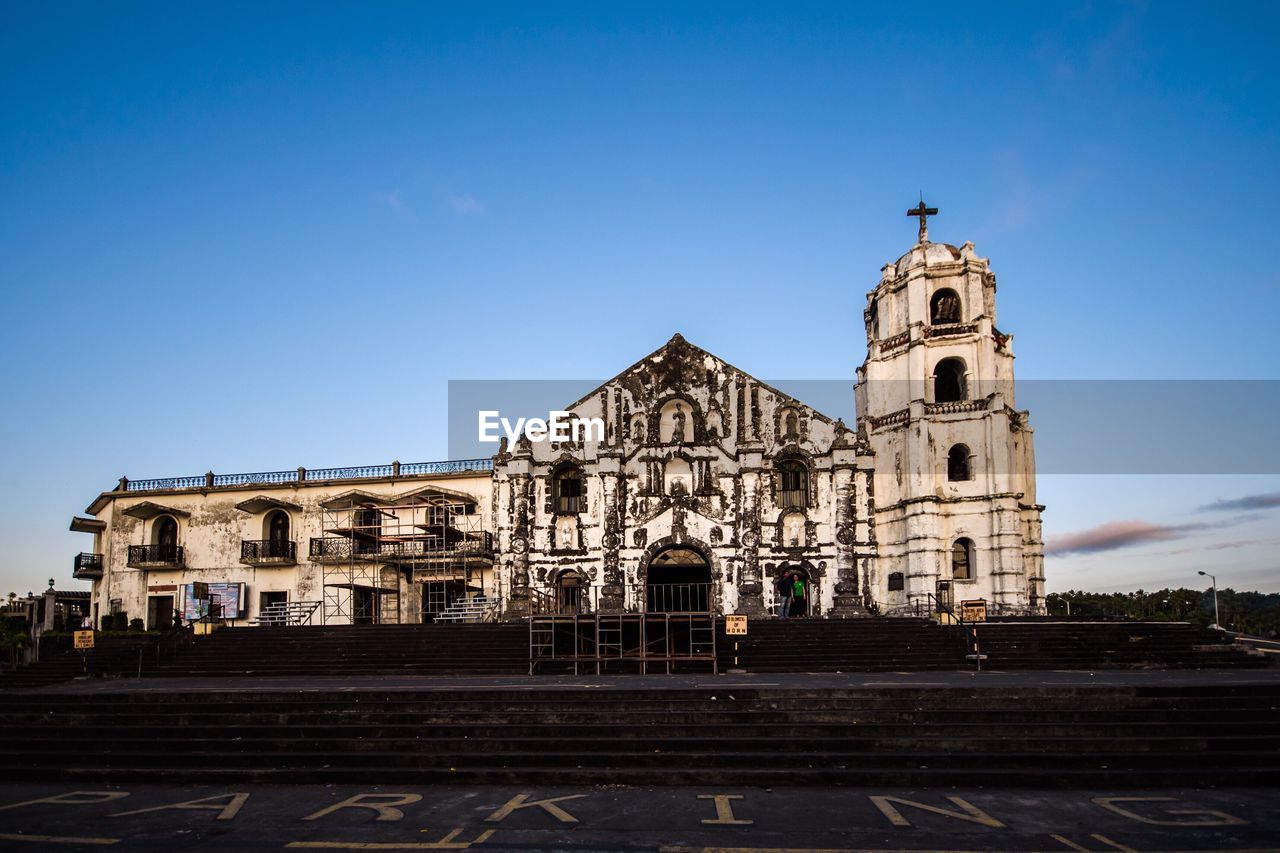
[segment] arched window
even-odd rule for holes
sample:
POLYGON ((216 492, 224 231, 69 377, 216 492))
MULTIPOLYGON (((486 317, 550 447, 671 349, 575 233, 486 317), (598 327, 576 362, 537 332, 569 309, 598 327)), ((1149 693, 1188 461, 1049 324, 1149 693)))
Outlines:
POLYGON ((281 543, 289 540, 290 528, 290 520, 288 514, 281 510, 275 510, 268 518, 267 526, 268 540, 274 543, 281 543))
POLYGON ((779 463, 780 506, 784 508, 799 508, 808 506, 808 468, 801 460, 789 459, 779 463))
POLYGON ((554 497, 556 514, 576 514, 582 511, 584 484, 580 470, 576 468, 567 468, 558 473, 553 480, 554 497))
POLYGON ((155 522, 153 528, 153 544, 172 548, 177 545, 178 535, 178 525, 174 518, 168 515, 159 517, 155 522))
POLYGON ((973 576, 972 570, 973 542, 967 538, 961 538, 956 540, 952 547, 952 578, 959 580, 970 580, 973 576))
POLYGON ((972 477, 969 449, 966 445, 958 444, 952 447, 948 453, 947 472, 949 481, 969 481, 972 477))
POLYGON ((893 572, 888 575, 887 580, 888 585, 887 588, 890 592, 904 590, 904 574, 901 572, 893 572))
POLYGON ((934 371, 934 402, 940 403, 961 401, 967 399, 964 362, 957 358, 947 358, 939 362, 934 371))
POLYGON ((172 516, 165 515, 156 519, 153 526, 153 543, 156 547, 154 559, 159 562, 171 562, 177 560, 178 552, 178 523, 172 516))
POLYGON ((961 306, 960 299, 956 291, 948 288, 937 290, 930 301, 930 321, 932 325, 952 324, 961 322, 961 306))

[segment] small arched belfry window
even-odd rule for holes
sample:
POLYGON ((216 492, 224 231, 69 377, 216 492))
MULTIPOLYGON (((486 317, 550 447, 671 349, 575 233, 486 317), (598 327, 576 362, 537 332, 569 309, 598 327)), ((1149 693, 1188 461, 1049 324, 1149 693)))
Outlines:
POLYGON ((932 325, 938 325, 953 324, 961 322, 961 307, 959 295, 953 289, 946 288, 936 291, 930 302, 930 321, 932 325))
POLYGON ((576 468, 566 468, 557 473, 553 481, 555 508, 555 514, 576 514, 582 511, 584 484, 581 471, 576 468))
POLYGON ((957 358, 946 358, 938 363, 934 371, 934 402, 940 403, 961 401, 967 399, 967 391, 965 377, 965 366, 963 361, 957 358))
POLYGON ((969 448, 963 444, 956 444, 949 450, 947 464, 947 475, 949 481, 967 481, 972 479, 969 448))
POLYGON ((779 478, 779 484, 780 506, 784 508, 800 508, 808 506, 808 468, 802 461, 795 459, 786 459, 778 464, 779 478))
POLYGON ((967 538, 961 538, 956 540, 952 547, 952 578, 959 580, 969 580, 973 578, 973 542, 967 538))

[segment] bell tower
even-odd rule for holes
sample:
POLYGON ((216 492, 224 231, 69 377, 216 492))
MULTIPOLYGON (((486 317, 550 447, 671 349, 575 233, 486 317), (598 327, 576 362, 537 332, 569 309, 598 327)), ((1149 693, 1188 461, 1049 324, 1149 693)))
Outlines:
POLYGON ((875 456, 874 515, 877 566, 868 586, 884 613, 907 612, 929 592, 950 600, 985 599, 990 613, 1043 613, 1044 590, 1041 506, 1037 504, 1033 436, 1027 412, 1015 409, 1013 337, 996 329, 996 281, 987 260, 976 255, 972 242, 957 247, 928 240, 928 218, 938 212, 922 203, 906 215, 920 218, 917 243, 895 263, 886 265, 864 311, 868 356, 857 372, 856 399, 858 418, 875 456))

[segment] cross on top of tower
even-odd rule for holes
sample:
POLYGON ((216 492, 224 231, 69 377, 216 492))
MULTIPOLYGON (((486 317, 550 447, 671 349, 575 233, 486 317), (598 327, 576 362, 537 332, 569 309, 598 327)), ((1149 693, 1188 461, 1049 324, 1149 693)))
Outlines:
POLYGON ((938 215, 938 209, 926 206, 922 198, 919 204, 916 208, 906 210, 906 215, 919 217, 919 227, 918 242, 922 244, 928 242, 927 216, 938 215))

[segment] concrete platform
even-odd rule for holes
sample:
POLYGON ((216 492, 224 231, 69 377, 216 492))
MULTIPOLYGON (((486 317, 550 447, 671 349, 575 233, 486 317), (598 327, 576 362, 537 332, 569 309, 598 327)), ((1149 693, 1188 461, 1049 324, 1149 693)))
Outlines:
POLYGON ((247 693, 455 690, 460 688, 504 690, 593 689, 641 690, 718 689, 734 686, 765 688, 827 689, 917 687, 975 688, 1141 686, 1158 687, 1280 685, 1280 666, 1257 669, 1216 669, 1061 671, 1052 670, 888 672, 868 673, 807 673, 578 676, 562 675, 516 676, 293 676, 85 679, 40 687, 9 690, 7 695, 228 692, 247 693))

